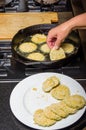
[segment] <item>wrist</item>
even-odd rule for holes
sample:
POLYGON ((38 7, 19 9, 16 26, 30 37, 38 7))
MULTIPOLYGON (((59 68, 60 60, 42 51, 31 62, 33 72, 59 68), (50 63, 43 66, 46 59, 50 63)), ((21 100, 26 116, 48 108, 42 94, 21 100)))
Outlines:
POLYGON ((71 30, 75 30, 76 28, 76 21, 75 17, 73 19, 72 17, 69 21, 68 19, 67 23, 68 28, 71 32, 71 30))

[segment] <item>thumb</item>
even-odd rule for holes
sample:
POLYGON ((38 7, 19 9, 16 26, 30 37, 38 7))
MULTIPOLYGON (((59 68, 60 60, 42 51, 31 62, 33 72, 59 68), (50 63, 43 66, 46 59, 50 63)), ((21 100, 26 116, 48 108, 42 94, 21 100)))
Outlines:
POLYGON ((61 45, 61 39, 57 39, 54 46, 55 49, 59 49, 59 48, 61 45))

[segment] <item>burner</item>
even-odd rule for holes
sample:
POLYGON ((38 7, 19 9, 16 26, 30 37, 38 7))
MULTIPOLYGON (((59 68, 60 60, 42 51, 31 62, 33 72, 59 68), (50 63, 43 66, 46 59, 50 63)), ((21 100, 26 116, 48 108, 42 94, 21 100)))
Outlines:
POLYGON ((19 7, 19 0, 8 0, 4 2, 3 1, 3 6, 0 6, 0 12, 17 12, 17 8, 19 7))
POLYGON ((0 7, 8 5, 11 1, 12 3, 12 0, 0 0, 0 7))
POLYGON ((58 2, 54 4, 49 5, 45 5, 41 3, 42 4, 40 4, 33 0, 28 0, 27 4, 28 2, 28 8, 29 12, 34 12, 35 11, 39 12, 48 11, 67 11, 66 6, 67 0, 61 0, 58 2))
POLYGON ((62 11, 60 12, 67 11, 67 6, 66 8, 67 0, 61 0, 58 2, 54 4, 47 5, 36 3, 35 0, 7 0, 5 3, 5 1, 1 2, 3 1, 0 1, 0 4, 4 6, 1 6, 0 7, 0 12, 36 12, 51 11, 56 11, 54 12, 58 11, 62 11))

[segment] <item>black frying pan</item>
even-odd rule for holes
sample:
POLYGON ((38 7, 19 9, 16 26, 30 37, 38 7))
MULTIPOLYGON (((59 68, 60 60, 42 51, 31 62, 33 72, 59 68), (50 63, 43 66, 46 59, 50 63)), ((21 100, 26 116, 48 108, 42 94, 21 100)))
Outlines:
POLYGON ((37 66, 44 67, 51 67, 55 66, 59 67, 63 66, 68 63, 71 62, 76 55, 79 49, 80 45, 80 39, 77 32, 74 31, 70 33, 66 40, 64 41, 67 42, 72 42, 74 44, 75 48, 74 52, 70 54, 64 59, 53 61, 47 60, 49 61, 43 61, 41 62, 28 59, 27 59, 20 54, 15 50, 15 46, 19 45, 20 44, 25 41, 26 38, 27 40, 27 37, 33 35, 37 33, 42 33, 47 34, 50 29, 58 25, 54 24, 39 24, 37 25, 29 26, 29 27, 19 30, 13 38, 12 41, 12 53, 15 60, 27 66, 33 66, 37 67, 35 66, 39 67, 37 66))
POLYGON ((5 6, 11 2, 13 1, 11 0, 0 0, 0 7, 5 6))

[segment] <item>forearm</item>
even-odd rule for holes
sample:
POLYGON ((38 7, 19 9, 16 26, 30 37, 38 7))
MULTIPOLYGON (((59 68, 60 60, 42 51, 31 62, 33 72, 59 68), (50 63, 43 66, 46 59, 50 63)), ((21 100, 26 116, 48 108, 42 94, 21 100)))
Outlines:
POLYGON ((84 14, 81 14, 72 18, 73 19, 68 20, 67 23, 70 29, 70 30, 79 29, 86 29, 86 13, 82 13, 84 14))
POLYGON ((82 13, 84 14, 78 15, 65 22, 54 28, 49 31, 47 39, 47 43, 51 49, 52 48, 55 47, 56 48, 60 47, 61 44, 68 35, 72 30, 86 28, 86 13, 82 13))

